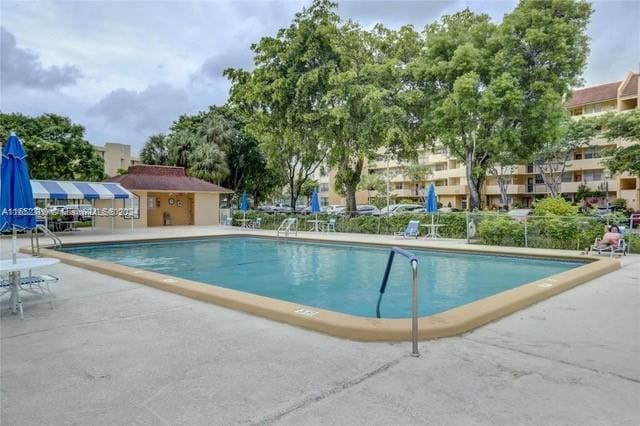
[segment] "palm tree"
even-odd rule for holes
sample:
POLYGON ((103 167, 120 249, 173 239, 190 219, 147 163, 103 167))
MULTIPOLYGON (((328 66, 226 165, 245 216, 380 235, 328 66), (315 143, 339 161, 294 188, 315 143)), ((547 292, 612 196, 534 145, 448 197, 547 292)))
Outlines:
POLYGON ((223 179, 230 173, 226 163, 224 154, 218 145, 200 140, 192 151, 188 155, 188 160, 189 164, 188 171, 189 175, 195 177, 211 182, 219 183, 223 179))
POLYGON ((170 149, 170 139, 165 134, 161 133, 160 134, 152 135, 146 141, 141 152, 141 159, 144 164, 155 165, 171 165, 169 153, 170 149))

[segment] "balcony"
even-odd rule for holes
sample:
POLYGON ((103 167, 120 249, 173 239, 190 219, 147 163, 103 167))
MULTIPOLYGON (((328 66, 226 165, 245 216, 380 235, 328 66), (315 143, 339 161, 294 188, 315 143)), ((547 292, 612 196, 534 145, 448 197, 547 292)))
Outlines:
POLYGON ((403 189, 401 190, 395 190, 391 191, 391 196, 394 197, 417 197, 422 196, 424 195, 420 193, 423 191, 420 191, 416 196, 416 192, 415 190, 407 189, 403 189))
POLYGON ((451 169, 436 171, 434 169, 429 177, 430 180, 436 180, 450 178, 462 178, 466 176, 466 172, 464 168, 455 168, 451 169))
MULTIPOLYGON (((507 193, 511 195, 523 194, 527 194, 526 185, 520 185, 510 184, 507 189, 507 193)), ((499 185, 487 185, 485 188, 486 195, 499 195, 501 194, 499 185)))
POLYGON ((467 195, 467 187, 464 185, 448 185, 446 186, 437 186, 435 187, 437 195, 467 195))
POLYGON ((593 158, 591 159, 569 160, 568 164, 565 171, 570 172, 570 171, 589 170, 593 170, 604 169, 604 167, 601 163, 603 158, 593 158))
MULTIPOLYGON (((560 188, 562 193, 576 193, 583 182, 563 182, 560 188)), ((587 186, 592 190, 599 190, 601 186, 604 187, 605 181, 593 181, 589 182, 586 182, 587 186)), ((608 180, 608 188, 609 192, 614 192, 618 190, 618 182, 615 180, 608 180)))

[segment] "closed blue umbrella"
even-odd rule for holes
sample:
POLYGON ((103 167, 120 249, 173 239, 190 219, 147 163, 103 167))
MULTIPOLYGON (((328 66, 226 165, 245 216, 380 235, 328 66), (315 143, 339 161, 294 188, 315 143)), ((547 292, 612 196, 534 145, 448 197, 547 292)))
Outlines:
POLYGON ((317 191, 314 190, 312 194, 311 203, 311 212, 314 213, 318 213, 321 211, 318 194, 317 191))
POLYGON ((246 213, 249 209, 248 202, 247 194, 246 191, 243 191, 241 198, 240 208, 243 212, 243 222, 242 226, 246 226, 247 221, 246 218, 246 213))
POLYGON ((318 229, 318 223, 317 214, 321 211, 319 199, 318 194, 316 190, 314 190, 312 194, 311 201, 311 212, 316 214, 315 215, 315 220, 314 224, 315 224, 314 228, 317 233, 318 229))
POLYGON ((243 191, 241 198, 241 203, 240 207, 242 211, 246 213, 249 209, 248 204, 248 200, 246 191, 243 191))
POLYGON ((428 189, 427 196, 425 202, 425 211, 431 214, 431 227, 429 235, 436 235, 434 224, 434 214, 438 212, 437 197, 435 187, 433 184, 430 184, 428 189))
POLYGON ((15 263, 15 247, 16 229, 32 229, 36 227, 36 218, 34 212, 35 205, 30 182, 28 166, 26 160, 27 155, 18 137, 12 132, 10 136, 2 150, 2 161, 0 167, 0 230, 13 229, 14 236, 13 247, 13 259, 15 263))
POLYGON ((435 187, 433 184, 430 184, 425 202, 425 211, 429 213, 436 213, 438 210, 437 201, 437 197, 435 187))

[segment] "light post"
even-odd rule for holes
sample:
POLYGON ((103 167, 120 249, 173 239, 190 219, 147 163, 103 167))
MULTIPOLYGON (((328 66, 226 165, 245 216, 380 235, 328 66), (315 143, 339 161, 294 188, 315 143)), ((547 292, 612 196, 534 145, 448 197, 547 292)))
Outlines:
POLYGON ((390 179, 389 170, 390 154, 386 153, 388 154, 385 154, 386 166, 386 208, 387 216, 389 216, 390 212, 389 210, 390 206, 390 179))
POLYGON ((608 181, 610 177, 610 173, 608 169, 605 169, 604 173, 605 185, 605 195, 606 211, 608 215, 610 213, 609 208, 609 188, 608 181))

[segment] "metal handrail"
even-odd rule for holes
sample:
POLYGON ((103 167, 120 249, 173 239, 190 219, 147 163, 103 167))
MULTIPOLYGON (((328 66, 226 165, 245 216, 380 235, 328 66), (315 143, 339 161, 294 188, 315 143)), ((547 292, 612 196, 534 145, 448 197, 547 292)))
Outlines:
POLYGON ((39 240, 38 231, 40 231, 46 236, 52 239, 54 243, 54 248, 62 248, 62 240, 53 232, 43 225, 40 224, 35 227, 35 250, 34 247, 34 232, 31 233, 31 241, 32 255, 36 256, 40 256, 40 247, 39 240))
POLYGON ((380 293, 377 304, 376 310, 377 318, 380 318, 380 306, 383 295, 386 289, 387 284, 395 253, 396 253, 408 259, 412 268, 413 273, 412 308, 412 349, 411 356, 416 357, 420 356, 418 349, 418 269, 418 261, 416 256, 412 253, 404 249, 397 247, 392 247, 391 250, 380 289, 380 293))
POLYGON ((295 225, 294 232, 295 230, 295 234, 297 237, 297 219, 293 218, 286 218, 281 224, 277 230, 277 237, 279 237, 281 232, 283 232, 285 237, 285 242, 288 237, 292 226, 295 225))

